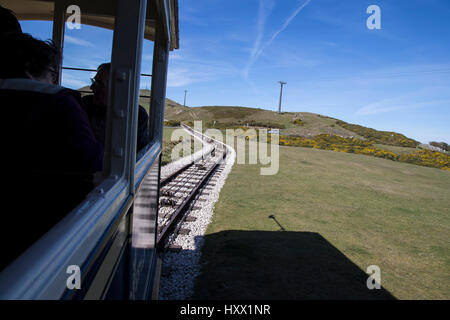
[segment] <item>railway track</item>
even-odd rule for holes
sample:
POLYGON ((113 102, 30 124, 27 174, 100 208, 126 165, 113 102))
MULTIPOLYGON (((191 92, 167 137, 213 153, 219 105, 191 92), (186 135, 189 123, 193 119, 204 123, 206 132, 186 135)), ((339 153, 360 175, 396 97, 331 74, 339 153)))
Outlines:
POLYGON ((160 183, 160 192, 157 237, 157 246, 159 250, 179 250, 180 248, 172 244, 173 240, 180 234, 188 234, 191 230, 180 227, 184 221, 192 221, 196 218, 189 215, 190 211, 201 208, 202 203, 209 194, 208 190, 214 183, 214 177, 221 172, 227 152, 226 146, 206 136, 194 131, 190 127, 185 127, 191 134, 213 146, 197 160, 193 160, 164 179, 160 183))

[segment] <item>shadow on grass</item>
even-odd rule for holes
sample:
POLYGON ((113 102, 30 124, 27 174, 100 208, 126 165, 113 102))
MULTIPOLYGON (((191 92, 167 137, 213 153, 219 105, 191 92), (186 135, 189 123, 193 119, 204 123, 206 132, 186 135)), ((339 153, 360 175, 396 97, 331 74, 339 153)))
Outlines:
POLYGON ((300 232, 236 231, 232 230, 215 233, 205 236, 202 251, 201 266, 201 272, 196 281, 192 299, 281 299, 286 300, 309 299, 396 299, 385 288, 369 290, 366 284, 368 275, 319 234, 308 232, 300 232))

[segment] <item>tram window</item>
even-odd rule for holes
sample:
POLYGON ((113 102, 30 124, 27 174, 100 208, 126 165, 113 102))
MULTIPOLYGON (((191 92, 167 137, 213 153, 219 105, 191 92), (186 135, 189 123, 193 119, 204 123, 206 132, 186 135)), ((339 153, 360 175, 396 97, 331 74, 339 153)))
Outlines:
MULTIPOLYGON (((94 299, 107 297, 146 298, 153 283, 156 261, 154 246, 158 203, 159 161, 160 144, 145 141, 147 148, 142 148, 143 156, 137 164, 133 163, 135 152, 134 130, 139 130, 137 96, 138 90, 151 88, 152 78, 144 75, 140 88, 137 76, 139 72, 149 74, 153 72, 153 56, 158 60, 155 64, 154 98, 158 97, 155 109, 150 108, 150 92, 145 91, 140 103, 147 116, 145 132, 149 135, 149 126, 156 127, 157 137, 162 126, 161 101, 164 97, 167 68, 167 46, 163 41, 171 37, 167 34, 178 21, 176 1, 147 1, 147 7, 144 1, 110 0, 95 1, 73 0, 82 9, 81 30, 64 30, 67 1, 53 1, 5 0, 21 19, 53 19, 54 23, 29 21, 22 22, 24 31, 42 39, 54 39, 56 48, 64 49, 64 60, 59 57, 56 65, 46 68, 62 86, 36 81, 22 87, 5 86, 10 79, 0 79, 0 100, 4 109, 4 125, 0 126, 6 139, 7 181, 8 188, 5 198, 14 204, 14 209, 3 216, 3 224, 8 227, 2 233, 2 244, 10 249, 32 233, 37 236, 21 248, 20 257, 5 262, 5 249, 2 258, 1 270, 8 265, 0 274, 0 296, 27 299, 33 298, 94 299), (105 140, 105 149, 95 148, 100 156, 100 164, 86 174, 81 170, 65 170, 68 164, 79 164, 86 160, 82 152, 72 152, 68 157, 64 152, 75 139, 65 139, 66 131, 90 138, 93 145, 99 146, 86 113, 81 104, 80 88, 88 89, 82 95, 90 95, 90 78, 96 78, 98 65, 112 61, 109 79, 105 140), (81 266, 83 271, 82 290, 71 290, 66 286, 67 266, 81 266), (79 184, 72 185, 73 178, 83 178, 80 184, 87 183, 92 189, 92 174, 98 167, 104 179, 87 196, 84 189, 81 197, 79 184), (94 39, 89 32, 95 29, 87 25, 98 26, 111 30, 109 38, 94 39), (61 91, 71 94, 71 106, 52 105, 63 101, 54 95, 61 91), (154 40, 162 50, 147 53, 148 42, 141 43, 143 37, 154 40), (145 216, 145 231, 133 229, 145 216), (52 222, 44 229, 38 229, 50 215, 52 222), (36 177, 34 172, 42 162, 51 170, 38 170, 36 177), (38 94, 47 94, 56 101, 44 101, 38 94), (85 126, 74 126, 76 118, 83 118, 85 126), (50 91, 45 93, 32 91, 35 86, 50 91), (59 204, 71 206, 61 211, 59 204), (144 7, 148 16, 146 21, 144 7), (142 52, 145 56, 141 63, 142 52)), ((11 53, 9 43, 2 42, 1 58, 10 53, 9 59, 0 59, 0 73, 11 68, 15 55, 11 53)), ((178 47, 178 28, 173 41, 172 46, 178 47)), ((22 54, 34 55, 32 51, 21 50, 22 54)), ((74 143, 79 149, 84 143, 74 143)), ((25 77, 18 82, 31 80, 25 77)), ((106 30, 99 28, 100 33, 106 30)))
MULTIPOLYGON (((64 53, 62 76, 62 85, 78 90, 82 96, 83 107, 88 117, 89 122, 96 139, 102 145, 103 151, 105 147, 106 121, 108 97, 109 69, 105 68, 98 68, 106 61, 110 61, 113 36, 113 32, 102 28, 94 27, 87 25, 81 25, 79 29, 69 29, 66 24, 65 30, 64 43, 64 53)), ((97 179, 96 184, 102 182, 97 179)))
POLYGON ((141 128, 137 127, 137 134, 138 138, 137 145, 137 153, 136 160, 138 161, 145 153, 149 149, 151 141, 150 140, 150 122, 151 94, 152 75, 151 75, 153 56, 153 42, 148 41, 144 40, 143 44, 141 66, 140 88, 139 97, 139 106, 143 108, 143 111, 140 107, 139 113, 141 114, 141 120, 145 119, 142 115, 144 110, 148 116, 146 120, 145 129, 145 134, 142 130, 145 128, 141 122, 140 124, 141 128), (139 141, 139 136, 141 136, 141 144, 139 141), (142 138, 145 136, 145 139, 142 138))
POLYGON ((138 122, 138 126, 136 128, 137 132, 136 153, 137 151, 136 160, 137 162, 145 153, 149 148, 150 138, 149 129, 149 120, 151 95, 151 91, 149 88, 151 85, 151 78, 145 76, 141 76, 139 98, 138 122))
MULTIPOLYGON (((42 21, 19 21, 23 34, 2 36, 0 98, 5 109, 6 118, 15 123, 12 130, 4 132, 4 136, 9 136, 6 151, 13 155, 7 166, 11 172, 7 177, 8 184, 12 186, 7 198, 19 204, 14 213, 5 217, 6 225, 17 226, 21 233, 20 240, 10 247, 9 254, 2 257, 1 269, 23 252, 83 201, 88 194, 101 180, 93 177, 102 170, 102 157, 103 149, 93 131, 82 102, 81 96, 78 90, 88 84, 92 72, 72 70, 63 70, 62 79, 62 87, 54 85, 58 72, 61 67, 61 54, 51 42, 39 40, 52 38, 52 22, 42 21), (23 201, 20 191, 25 185, 28 191, 27 201, 23 201), (27 224, 20 223, 23 219, 27 224)), ((86 62, 98 60, 110 60, 112 41, 112 31, 101 30, 101 38, 107 43, 105 32, 109 32, 109 45, 97 46, 83 38, 82 34, 74 34, 67 30, 63 62, 86 68, 92 67, 86 62), (80 48, 91 52, 91 61, 88 53, 80 54, 80 48), (109 55, 105 58, 100 58, 102 49, 109 55)), ((6 243, 15 236, 7 232, 2 232, 2 243, 6 243)), ((83 26, 84 34, 88 33, 92 35, 96 28, 83 26)), ((6 130, 7 126, 1 126, 6 130)))
MULTIPOLYGON (((14 213, 5 217, 7 226, 21 226, 21 241, 17 241, 12 253, 14 258, 29 246, 78 205, 93 188, 93 174, 101 169, 101 147, 95 139, 81 105, 81 100, 78 92, 53 85, 50 77, 59 69, 60 54, 57 48, 49 43, 34 38, 26 34, 11 34, 2 36, 1 42, 7 44, 2 50, 0 56, 0 76, 1 80, 0 95, 5 118, 12 122, 11 126, 2 126, 3 136, 8 136, 6 151, 12 156, 7 158, 8 173, 7 178, 8 185, 12 186, 7 193, 7 199, 19 205, 14 213), (25 186, 28 190, 25 202, 20 192, 25 186), (19 222, 25 220, 25 224, 19 222)), ((14 238, 9 232, 5 231, 2 236, 14 238)), ((14 228, 6 228, 14 232, 14 228)))

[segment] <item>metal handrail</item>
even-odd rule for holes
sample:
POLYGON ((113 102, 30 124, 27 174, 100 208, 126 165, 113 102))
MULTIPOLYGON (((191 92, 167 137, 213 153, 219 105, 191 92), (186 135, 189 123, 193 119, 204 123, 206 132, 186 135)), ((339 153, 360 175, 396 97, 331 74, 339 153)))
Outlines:
MULTIPOLYGON (((93 72, 97 72, 99 70, 93 69, 84 68, 68 67, 62 67, 62 69, 68 70, 85 71, 93 72)), ((152 75, 150 74, 141 74, 141 76, 152 77, 152 75)))
MULTIPOLYGON (((81 90, 76 90, 81 93, 93 94, 93 91, 81 90)), ((151 98, 151 96, 149 95, 139 95, 140 98, 151 98)))

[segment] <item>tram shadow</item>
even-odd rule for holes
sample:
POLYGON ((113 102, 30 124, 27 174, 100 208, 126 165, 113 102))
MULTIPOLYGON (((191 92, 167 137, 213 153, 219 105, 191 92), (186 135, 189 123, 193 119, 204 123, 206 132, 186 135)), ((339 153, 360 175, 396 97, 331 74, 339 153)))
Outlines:
POLYGON ((384 288, 369 290, 367 286, 368 275, 318 233, 306 232, 292 232, 240 231, 230 230, 205 236, 202 250, 201 267, 201 272, 196 281, 192 299, 251 299, 291 300, 314 299, 338 300, 345 299, 368 300, 388 300, 397 299, 384 288))

